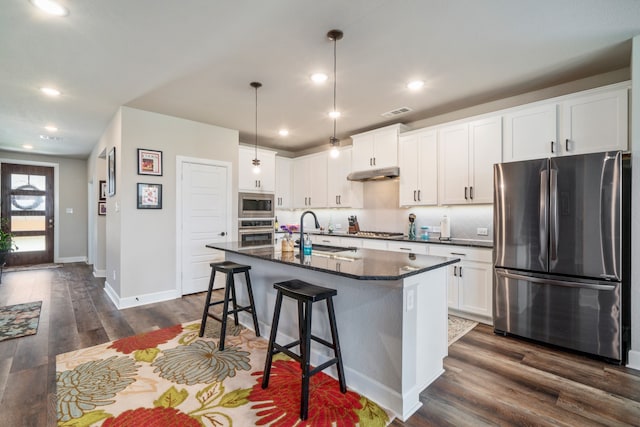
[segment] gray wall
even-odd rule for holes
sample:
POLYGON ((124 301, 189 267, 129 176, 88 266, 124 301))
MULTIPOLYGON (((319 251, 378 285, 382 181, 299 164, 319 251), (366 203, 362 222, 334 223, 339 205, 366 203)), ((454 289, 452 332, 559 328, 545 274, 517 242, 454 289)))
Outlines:
POLYGON ((87 220, 88 216, 87 209, 87 160, 40 155, 36 155, 6 151, 0 151, 0 159, 9 163, 13 160, 24 162, 48 163, 58 165, 59 180, 58 187, 54 190, 58 193, 59 211, 56 215, 55 223, 58 233, 58 253, 55 262, 85 261, 87 256, 87 220), (73 208, 73 213, 66 213, 66 208, 73 208))
MULTIPOLYGON (((632 85, 631 108, 631 149, 633 153, 632 164, 632 260, 638 261, 640 253, 640 35, 633 38, 632 59, 632 85)), ((632 261, 632 307, 631 314, 632 350, 629 356, 629 365, 635 369, 640 370, 640 268, 632 261)))

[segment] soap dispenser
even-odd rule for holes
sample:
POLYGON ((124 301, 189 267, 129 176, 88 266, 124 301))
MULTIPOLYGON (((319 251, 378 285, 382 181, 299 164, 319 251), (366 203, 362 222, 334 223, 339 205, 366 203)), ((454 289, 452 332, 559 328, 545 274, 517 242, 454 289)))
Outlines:
POLYGON ((312 253, 312 243, 310 238, 308 234, 306 234, 304 238, 303 249, 303 253, 306 257, 306 255, 311 255, 312 253))

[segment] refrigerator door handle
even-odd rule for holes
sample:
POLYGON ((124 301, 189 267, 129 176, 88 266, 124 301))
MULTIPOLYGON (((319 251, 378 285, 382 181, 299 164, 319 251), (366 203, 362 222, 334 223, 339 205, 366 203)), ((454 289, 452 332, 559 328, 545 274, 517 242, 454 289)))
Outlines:
POLYGON ((577 282, 560 280, 550 279, 535 277, 513 273, 500 270, 496 270, 497 275, 516 280, 525 280, 529 282, 540 284, 545 284, 568 287, 610 291, 615 290, 616 285, 612 284, 611 285, 602 283, 598 284, 592 283, 577 282))
POLYGON ((558 199, 557 170, 550 168, 549 173, 550 189, 549 210, 550 208, 549 223, 550 255, 550 261, 557 261, 558 255, 558 199))
POLYGON ((548 197, 548 170, 544 170, 540 172, 540 189, 539 212, 540 229, 539 230, 540 254, 539 256, 541 264, 547 266, 548 229, 548 205, 547 201, 548 197))

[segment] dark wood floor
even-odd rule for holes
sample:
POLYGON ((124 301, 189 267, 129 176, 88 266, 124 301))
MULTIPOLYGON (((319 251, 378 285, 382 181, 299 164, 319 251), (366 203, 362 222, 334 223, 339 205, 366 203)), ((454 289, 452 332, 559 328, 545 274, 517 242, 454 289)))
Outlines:
MULTIPOLYGON (((394 421, 393 427, 513 425, 541 426, 640 425, 640 372, 610 365, 583 357, 514 339, 495 336, 490 328, 481 325, 449 347, 449 356, 445 360, 446 372, 421 394, 423 405, 407 422, 394 421)), ((105 294, 102 279, 93 278, 89 267, 82 264, 72 264, 57 269, 4 273, 0 287, 0 306, 39 300, 43 301, 39 331, 33 336, 0 342, 0 426, 55 426, 55 355, 142 332, 198 319, 203 305, 204 294, 193 295, 172 301, 118 311, 105 294)))

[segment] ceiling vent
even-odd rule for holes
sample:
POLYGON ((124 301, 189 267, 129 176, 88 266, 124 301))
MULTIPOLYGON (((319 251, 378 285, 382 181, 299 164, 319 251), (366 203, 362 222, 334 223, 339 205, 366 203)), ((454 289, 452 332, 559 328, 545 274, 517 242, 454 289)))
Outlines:
POLYGON ((394 117, 413 111, 413 110, 407 107, 401 107, 394 110, 380 114, 384 117, 394 117))

